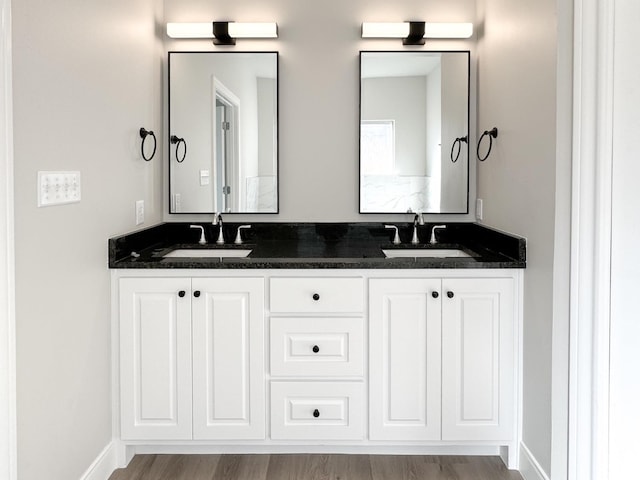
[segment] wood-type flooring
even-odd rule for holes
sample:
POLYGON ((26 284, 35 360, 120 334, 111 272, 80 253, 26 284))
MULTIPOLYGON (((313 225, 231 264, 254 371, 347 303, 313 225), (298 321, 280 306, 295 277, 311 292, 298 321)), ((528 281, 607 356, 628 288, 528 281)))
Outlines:
POLYGON ((498 457, 464 456, 401 456, 379 455, 265 455, 136 455, 127 468, 116 470, 108 480, 523 480, 517 471, 509 471, 498 457))

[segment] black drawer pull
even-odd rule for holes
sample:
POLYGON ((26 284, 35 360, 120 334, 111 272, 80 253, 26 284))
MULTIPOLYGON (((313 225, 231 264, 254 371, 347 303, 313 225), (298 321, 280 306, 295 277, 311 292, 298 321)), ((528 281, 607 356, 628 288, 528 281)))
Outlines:
POLYGON ((432 294, 431 294, 434 299, 437 299, 439 297, 439 293, 437 291, 433 291, 432 294))
POLYGON ((314 293, 312 298, 313 298, 314 301, 318 301, 320 299, 320 295, 318 293, 314 293))
POLYGON ((447 292, 447 297, 449 298, 453 298, 454 296, 454 292, 450 291, 447 292))
POLYGON ((320 349, 318 345, 314 345, 312 349, 312 350, 314 353, 318 353, 320 350, 320 349))
POLYGON ((314 417, 317 418, 320 416, 320 413, 318 409, 314 409, 313 414, 314 417))
POLYGON ((186 292, 183 290, 182 290, 178 292, 179 297, 182 298, 186 295, 186 292))
POLYGON ((194 292, 194 297, 198 298, 199 296, 200 298, 201 292, 197 290, 195 291, 194 292))

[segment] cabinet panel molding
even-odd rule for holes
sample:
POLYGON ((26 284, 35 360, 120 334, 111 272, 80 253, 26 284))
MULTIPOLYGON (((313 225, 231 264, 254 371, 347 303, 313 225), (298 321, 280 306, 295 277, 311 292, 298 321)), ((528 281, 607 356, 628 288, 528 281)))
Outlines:
POLYGON ((432 292, 440 292, 440 281, 432 279, 371 279, 370 284, 370 434, 372 440, 440 440, 440 339, 441 305, 440 297, 433 297, 432 292))
POLYGON ((122 407, 121 424, 121 437, 127 439, 191 439, 191 311, 190 298, 179 297, 179 291, 190 291, 190 280, 179 278, 167 279, 120 279, 120 395, 122 407))
POLYGON ((443 281, 443 289, 454 293, 452 299, 446 296, 443 300, 443 327, 442 331, 443 351, 443 398, 451 399, 443 407, 443 440, 505 440, 513 436, 513 388, 515 375, 513 326, 514 322, 513 281, 509 279, 448 279, 443 281))
POLYGON ((259 278, 226 279, 193 279, 193 289, 201 291, 201 296, 193 300, 193 395, 194 439, 260 439, 265 437, 264 405, 264 280, 259 278))
POLYGON ((271 278, 270 285, 271 290, 270 301, 271 311, 277 313, 351 313, 362 312, 364 307, 364 282, 362 278, 298 277, 287 277, 279 278, 271 278))
POLYGON ((357 317, 323 318, 325 317, 290 318, 272 317, 270 327, 270 344, 271 374, 277 376, 362 376, 364 368, 364 351, 363 318, 357 317))
POLYGON ((352 440, 364 438, 364 427, 365 409, 363 384, 358 382, 314 382, 272 381, 271 386, 271 438, 282 440, 352 440))

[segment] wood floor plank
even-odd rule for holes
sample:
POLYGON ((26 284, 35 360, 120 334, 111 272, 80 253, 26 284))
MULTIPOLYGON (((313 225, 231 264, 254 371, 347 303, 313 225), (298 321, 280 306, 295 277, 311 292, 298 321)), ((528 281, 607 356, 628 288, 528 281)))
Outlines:
POLYGON ((372 476, 372 480, 385 480, 389 479, 400 480, 415 480, 419 479, 440 480, 453 480, 456 478, 451 476, 443 468, 442 464, 438 462, 432 457, 427 456, 373 455, 370 458, 372 476))
POLYGON ((269 465, 270 455, 222 455, 218 463, 213 479, 216 480, 265 480, 267 477, 267 473, 269 465))
POLYGON ((371 480, 371 467, 369 455, 332 455, 330 459, 330 464, 331 480, 371 480))
POLYGON ((145 472, 149 469, 155 458, 155 455, 136 455, 129 464, 126 469, 117 469, 109 478, 109 480, 143 480, 145 472))
POLYGON ((371 480, 371 470, 368 455, 339 455, 272 455, 266 480, 371 480))
POLYGON ((453 463, 448 466, 454 474, 456 479, 458 478, 466 480, 523 480, 518 472, 510 471, 506 467, 498 457, 471 457, 470 460, 464 463, 453 463))
POLYGON ((267 480, 328 480, 327 466, 328 455, 272 455, 270 461, 267 476, 267 480))
POLYGON ((498 457, 464 456, 414 456, 384 455, 329 455, 285 454, 279 455, 136 455, 127 468, 115 471, 108 480, 523 480, 518 472, 508 470, 498 457))

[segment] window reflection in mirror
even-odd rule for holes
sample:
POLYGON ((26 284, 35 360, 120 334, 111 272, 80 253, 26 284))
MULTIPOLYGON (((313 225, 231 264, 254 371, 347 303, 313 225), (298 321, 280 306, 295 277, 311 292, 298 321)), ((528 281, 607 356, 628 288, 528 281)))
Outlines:
POLYGON ((184 139, 185 156, 181 145, 177 159, 175 151, 177 145, 169 144, 170 213, 209 213, 218 212, 241 213, 278 213, 278 54, 274 52, 169 52, 169 135, 184 139))
POLYGON ((462 143, 460 155, 454 163, 451 159, 451 150, 456 139, 469 136, 469 51, 453 52, 360 52, 360 213, 400 213, 413 212, 436 213, 468 213, 468 144, 462 143))

